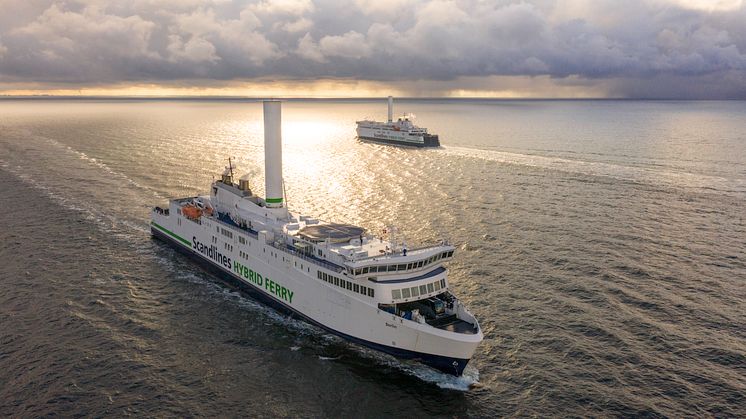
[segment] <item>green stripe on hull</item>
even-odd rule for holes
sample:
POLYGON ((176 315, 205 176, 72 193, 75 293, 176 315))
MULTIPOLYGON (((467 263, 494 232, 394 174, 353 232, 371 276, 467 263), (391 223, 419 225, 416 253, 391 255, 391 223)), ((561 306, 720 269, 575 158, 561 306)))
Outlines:
POLYGON ((281 203, 283 202, 283 198, 267 198, 266 197, 265 202, 270 203, 281 203))
POLYGON ((191 247, 191 243, 187 240, 174 233, 167 229, 161 226, 153 221, 151 221, 151 225, 155 226, 155 227, 171 236, 180 241, 187 246, 191 247))

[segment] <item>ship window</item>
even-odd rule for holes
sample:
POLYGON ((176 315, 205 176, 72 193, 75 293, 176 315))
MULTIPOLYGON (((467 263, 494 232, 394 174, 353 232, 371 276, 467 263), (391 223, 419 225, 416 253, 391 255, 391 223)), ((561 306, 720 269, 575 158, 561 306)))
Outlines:
POLYGON ((445 288, 446 287, 445 283, 445 279, 441 279, 441 288, 445 288))
POLYGON ((367 274, 369 272, 369 268, 367 267, 366 267, 362 269, 362 274, 367 274))
POLYGON ((396 300, 397 299, 401 299, 401 291, 397 289, 396 290, 392 290, 392 298, 396 300))
POLYGON ((454 253, 454 251, 449 251, 448 253, 448 257, 452 257, 454 253))
POLYGON ((372 288, 368 288, 368 296, 370 297, 374 297, 374 289, 372 288))
POLYGON ((402 297, 405 298, 409 298, 411 297, 410 290, 409 288, 405 288, 401 290, 402 292, 402 297))
POLYGON ((354 284, 353 288, 354 292, 357 292, 355 293, 359 292, 359 286, 358 284, 354 284))
POLYGON ((323 256, 323 253, 321 249, 318 249, 318 254, 319 256, 323 256))
POLYGON ((436 281, 434 284, 434 288, 436 292, 437 291, 441 289, 441 286, 440 281, 436 281))
POLYGON ((335 277, 334 278, 334 284, 337 286, 339 286, 339 278, 335 277))
POLYGON ((399 270, 406 270, 406 264, 399 264, 397 268, 399 270))
POLYGON ((360 293, 364 295, 368 294, 367 293, 367 287, 361 285, 360 288, 360 293))
POLYGON ((413 266, 412 262, 411 264, 410 262, 408 265, 407 263, 407 268, 405 269, 410 270, 411 270, 413 266))
POLYGON ((343 279, 341 281, 341 286, 342 288, 346 288, 346 285, 347 281, 343 279))
POLYGON ((356 269, 354 274, 356 275, 360 275, 362 273, 362 269, 358 268, 359 269, 356 269))
POLYGON ((419 291, 417 286, 410 288, 412 297, 416 297, 419 296, 419 291))
POLYGON ((396 265, 388 265, 387 271, 390 272, 396 271, 396 265))
POLYGON ((427 289, 429 293, 430 293, 434 292, 434 288, 433 283, 429 283, 428 285, 427 283, 427 289))
POLYGON ((423 261, 419 261, 417 264, 417 268, 421 268, 423 265, 423 261))
POLYGON ((320 272, 320 277, 323 277, 324 280, 327 280, 327 274, 325 273, 320 272))
POLYGON ((348 290, 352 290, 352 284, 349 280, 348 282, 347 280, 346 287, 348 290))
POLYGON ((321 271, 317 271, 317 273, 318 279, 322 279, 322 273, 321 271))
POLYGON ((420 291, 420 295, 421 294, 423 295, 427 293, 427 289, 425 285, 420 285, 419 287, 420 291))

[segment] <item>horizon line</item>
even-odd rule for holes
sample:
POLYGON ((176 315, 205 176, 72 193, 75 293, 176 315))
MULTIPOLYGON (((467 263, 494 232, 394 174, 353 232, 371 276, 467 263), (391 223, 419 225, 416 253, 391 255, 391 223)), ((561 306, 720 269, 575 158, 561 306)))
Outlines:
MULTIPOLYGON (((48 94, 14 95, 0 94, 0 100, 46 99, 63 100, 110 100, 114 99, 121 100, 236 100, 257 101, 269 99, 276 99, 290 101, 331 101, 338 100, 357 101, 384 100, 387 96, 303 96, 285 96, 279 95, 257 96, 229 95, 60 95, 48 94)), ((451 101, 474 100, 515 101, 693 101, 742 101, 746 99, 730 98, 709 99, 693 98, 661 97, 654 98, 640 97, 512 97, 490 96, 459 97, 449 96, 392 96, 396 99, 403 100, 444 100, 451 101)))

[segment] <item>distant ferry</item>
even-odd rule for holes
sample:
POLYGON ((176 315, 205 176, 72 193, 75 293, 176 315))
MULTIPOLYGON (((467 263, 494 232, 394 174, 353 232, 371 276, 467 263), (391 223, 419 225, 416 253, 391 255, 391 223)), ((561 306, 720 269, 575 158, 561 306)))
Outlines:
POLYGON ((407 146, 422 147, 436 147, 440 146, 438 135, 428 133, 426 128, 417 127, 413 124, 411 115, 404 115, 394 122, 393 119, 393 99, 390 95, 388 98, 388 121, 384 123, 369 120, 357 121, 357 135, 360 140, 407 146))
POLYGON ((209 195, 170 200, 168 208, 155 207, 152 212, 151 231, 153 235, 209 268, 225 280, 236 285, 258 299, 276 308, 293 314, 332 333, 359 344, 403 358, 414 359, 450 374, 460 376, 483 337, 478 321, 451 291, 444 263, 452 259, 455 248, 446 242, 426 247, 408 248, 392 239, 379 238, 354 225, 331 223, 291 212, 286 208, 282 176, 281 129, 281 105, 279 101, 265 101, 264 105, 265 199, 253 193, 245 176, 235 183, 232 163, 228 166, 220 179, 212 182, 209 195))

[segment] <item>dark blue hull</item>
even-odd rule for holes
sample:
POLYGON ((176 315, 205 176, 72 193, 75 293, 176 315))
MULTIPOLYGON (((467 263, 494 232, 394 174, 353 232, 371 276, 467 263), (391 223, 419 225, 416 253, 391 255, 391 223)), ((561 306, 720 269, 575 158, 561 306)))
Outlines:
POLYGON ((354 343, 380 351, 400 358, 416 360, 450 375, 460 376, 470 359, 460 359, 416 352, 383 345, 357 338, 335 330, 317 322, 292 308, 278 301, 255 289, 231 273, 218 267, 197 253, 186 248, 156 228, 151 227, 152 235, 170 245, 183 254, 188 256, 216 275, 223 281, 229 285, 239 289, 259 301, 281 312, 291 314, 330 333, 337 335, 354 343))
POLYGON ((424 143, 415 143, 404 141, 400 141, 392 139, 383 139, 379 138, 362 136, 358 136, 358 140, 385 144, 413 147, 419 148, 432 147, 440 147, 439 139, 437 135, 428 134, 424 136, 424 143))

